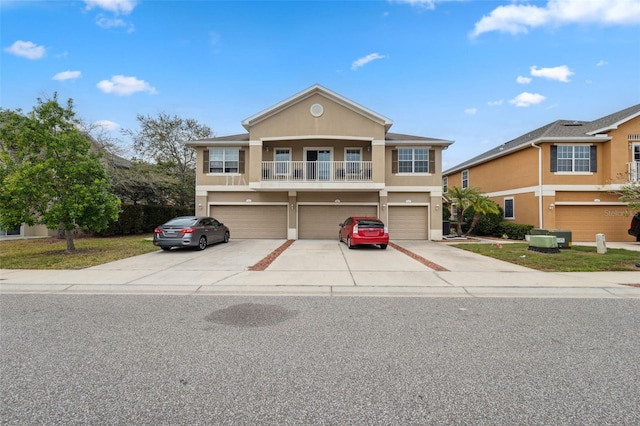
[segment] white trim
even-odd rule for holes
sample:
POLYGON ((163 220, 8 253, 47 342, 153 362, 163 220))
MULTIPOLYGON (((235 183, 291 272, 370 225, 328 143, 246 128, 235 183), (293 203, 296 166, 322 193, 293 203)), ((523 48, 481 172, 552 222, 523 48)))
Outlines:
POLYGON ((442 187, 433 185, 434 186, 386 186, 385 189, 387 193, 398 192, 406 192, 429 193, 437 193, 442 194, 442 187))
POLYGON ((570 206, 627 206, 627 204, 622 202, 603 202, 587 201, 583 202, 579 201, 556 201, 554 206, 563 206, 561 205, 570 206))
POLYGON ((297 136, 286 136, 264 137, 260 139, 262 142, 285 141, 307 140, 318 139, 337 140, 360 141, 372 142, 374 138, 370 137, 353 136, 339 135, 299 135, 297 136))

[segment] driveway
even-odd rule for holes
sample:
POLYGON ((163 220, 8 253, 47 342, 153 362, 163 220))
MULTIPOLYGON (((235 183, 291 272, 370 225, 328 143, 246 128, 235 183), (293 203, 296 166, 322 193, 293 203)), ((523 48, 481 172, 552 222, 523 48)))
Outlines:
POLYGON ((351 250, 336 240, 297 240, 291 243, 284 240, 232 240, 228 243, 211 246, 204 251, 184 250, 160 251, 80 270, 2 270, 0 293, 93 293, 121 294, 314 295, 335 296, 339 295, 461 297, 640 297, 640 289, 626 284, 640 284, 640 275, 636 272, 569 273, 545 273, 454 248, 445 243, 428 241, 393 241, 386 250, 364 246, 351 250), (262 270, 252 270, 254 265, 264 265, 268 265, 262 270))

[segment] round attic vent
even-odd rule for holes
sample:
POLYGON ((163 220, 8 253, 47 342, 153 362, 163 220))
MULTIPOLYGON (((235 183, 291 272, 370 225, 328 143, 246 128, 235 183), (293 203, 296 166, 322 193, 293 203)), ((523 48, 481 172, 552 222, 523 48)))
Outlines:
POLYGON ((310 107, 310 111, 311 115, 315 117, 319 117, 323 114, 324 110, 324 107, 320 104, 316 104, 318 103, 314 104, 310 107))

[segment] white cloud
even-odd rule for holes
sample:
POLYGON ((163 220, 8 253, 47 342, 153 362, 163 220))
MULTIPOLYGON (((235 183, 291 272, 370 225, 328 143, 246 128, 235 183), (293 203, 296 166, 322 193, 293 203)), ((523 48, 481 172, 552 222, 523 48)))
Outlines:
POLYGON ((95 126, 105 130, 110 131, 114 130, 120 127, 117 123, 107 120, 99 120, 94 123, 95 126))
POLYGON ((86 8, 88 10, 95 8, 101 9, 118 14, 122 14, 127 15, 132 12, 138 2, 135 0, 85 0, 86 8))
POLYGON ((351 70, 356 70, 361 67, 375 60, 383 59, 386 57, 383 55, 381 55, 377 53, 373 53, 361 58, 360 58, 353 62, 352 67, 351 65, 351 70))
POLYGON ((157 94, 156 89, 143 80, 139 80, 135 77, 120 75, 115 75, 109 80, 102 80, 97 85, 98 88, 105 93, 120 95, 130 95, 137 92, 147 92, 150 94, 157 94))
POLYGON ((531 78, 522 76, 518 76, 516 80, 517 83, 522 84, 529 84, 532 80, 531 78))
POLYGON ((489 101, 488 104, 490 106, 498 106, 502 105, 504 101, 501 99, 499 100, 493 101, 489 101))
POLYGON ((470 115, 476 115, 477 113, 477 108, 469 108, 464 110, 465 114, 470 115))
POLYGON ((80 71, 71 71, 67 70, 69 71, 64 71, 58 73, 51 78, 54 80, 62 81, 69 80, 73 80, 78 78, 82 76, 80 71))
POLYGON ((435 7, 435 3, 436 3, 443 0, 390 0, 390 2, 394 2, 398 3, 409 4, 413 6, 423 8, 430 9, 434 9, 435 7))
POLYGON ((565 82, 570 82, 569 77, 575 74, 565 65, 551 68, 539 68, 535 66, 530 67, 532 77, 533 76, 538 77, 565 82))
POLYGON ((125 21, 121 19, 117 18, 110 18, 100 13, 96 18, 96 24, 100 27, 106 29, 111 28, 124 27, 127 25, 125 21))
POLYGON ((524 92, 517 96, 513 99, 508 102, 518 107, 529 107, 529 106, 541 103, 545 98, 545 96, 539 94, 535 94, 524 92))
POLYGON ((476 22, 474 29, 471 33, 471 37, 476 37, 487 32, 495 31, 513 34, 527 33, 529 29, 544 26, 559 26, 573 24, 589 24, 593 23, 605 25, 632 25, 640 23, 640 1, 632 0, 548 0, 544 8, 528 4, 512 4, 498 7, 489 14, 482 17, 480 21, 476 22))
POLYGON ((39 59, 45 56, 46 52, 46 48, 44 46, 40 46, 30 41, 25 41, 19 40, 15 42, 10 46, 4 49, 7 52, 19 56, 34 60, 39 59))
POLYGON ((607 65, 607 62, 603 60, 601 60, 595 65, 599 67, 602 66, 607 65))

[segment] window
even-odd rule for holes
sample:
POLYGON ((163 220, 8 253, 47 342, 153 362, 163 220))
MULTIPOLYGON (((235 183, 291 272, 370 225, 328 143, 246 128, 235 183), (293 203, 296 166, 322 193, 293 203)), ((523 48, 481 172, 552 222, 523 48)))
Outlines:
POLYGON ((205 173, 230 173, 235 174, 240 173, 244 173, 244 152, 238 148, 213 148, 204 151, 204 157, 205 173))
POLYGON ((469 172, 468 170, 464 170, 461 174, 462 186, 463 190, 464 189, 469 187, 469 172))
POLYGON ((504 201, 504 218, 507 219, 513 219, 515 218, 514 209, 514 200, 511 196, 510 198, 505 198, 504 201))
POLYGON ((274 153, 275 165, 275 171, 276 175, 289 175, 290 171, 290 148, 277 148, 274 153))
POLYGON ((451 206, 451 220, 453 221, 457 221, 458 219, 457 205, 454 203, 452 203, 451 206))
POLYGON ((346 160, 345 166, 347 174, 359 174, 361 167, 361 148, 347 148, 345 151, 345 162, 346 160))
POLYGON ((447 193, 448 191, 448 178, 449 177, 445 176, 443 178, 443 193, 447 193))
POLYGON ((590 145, 553 145, 551 148, 551 171, 564 173, 597 172, 597 147, 590 145))
POLYGON ((435 173, 435 151, 425 148, 401 148, 392 151, 392 173, 435 173))

